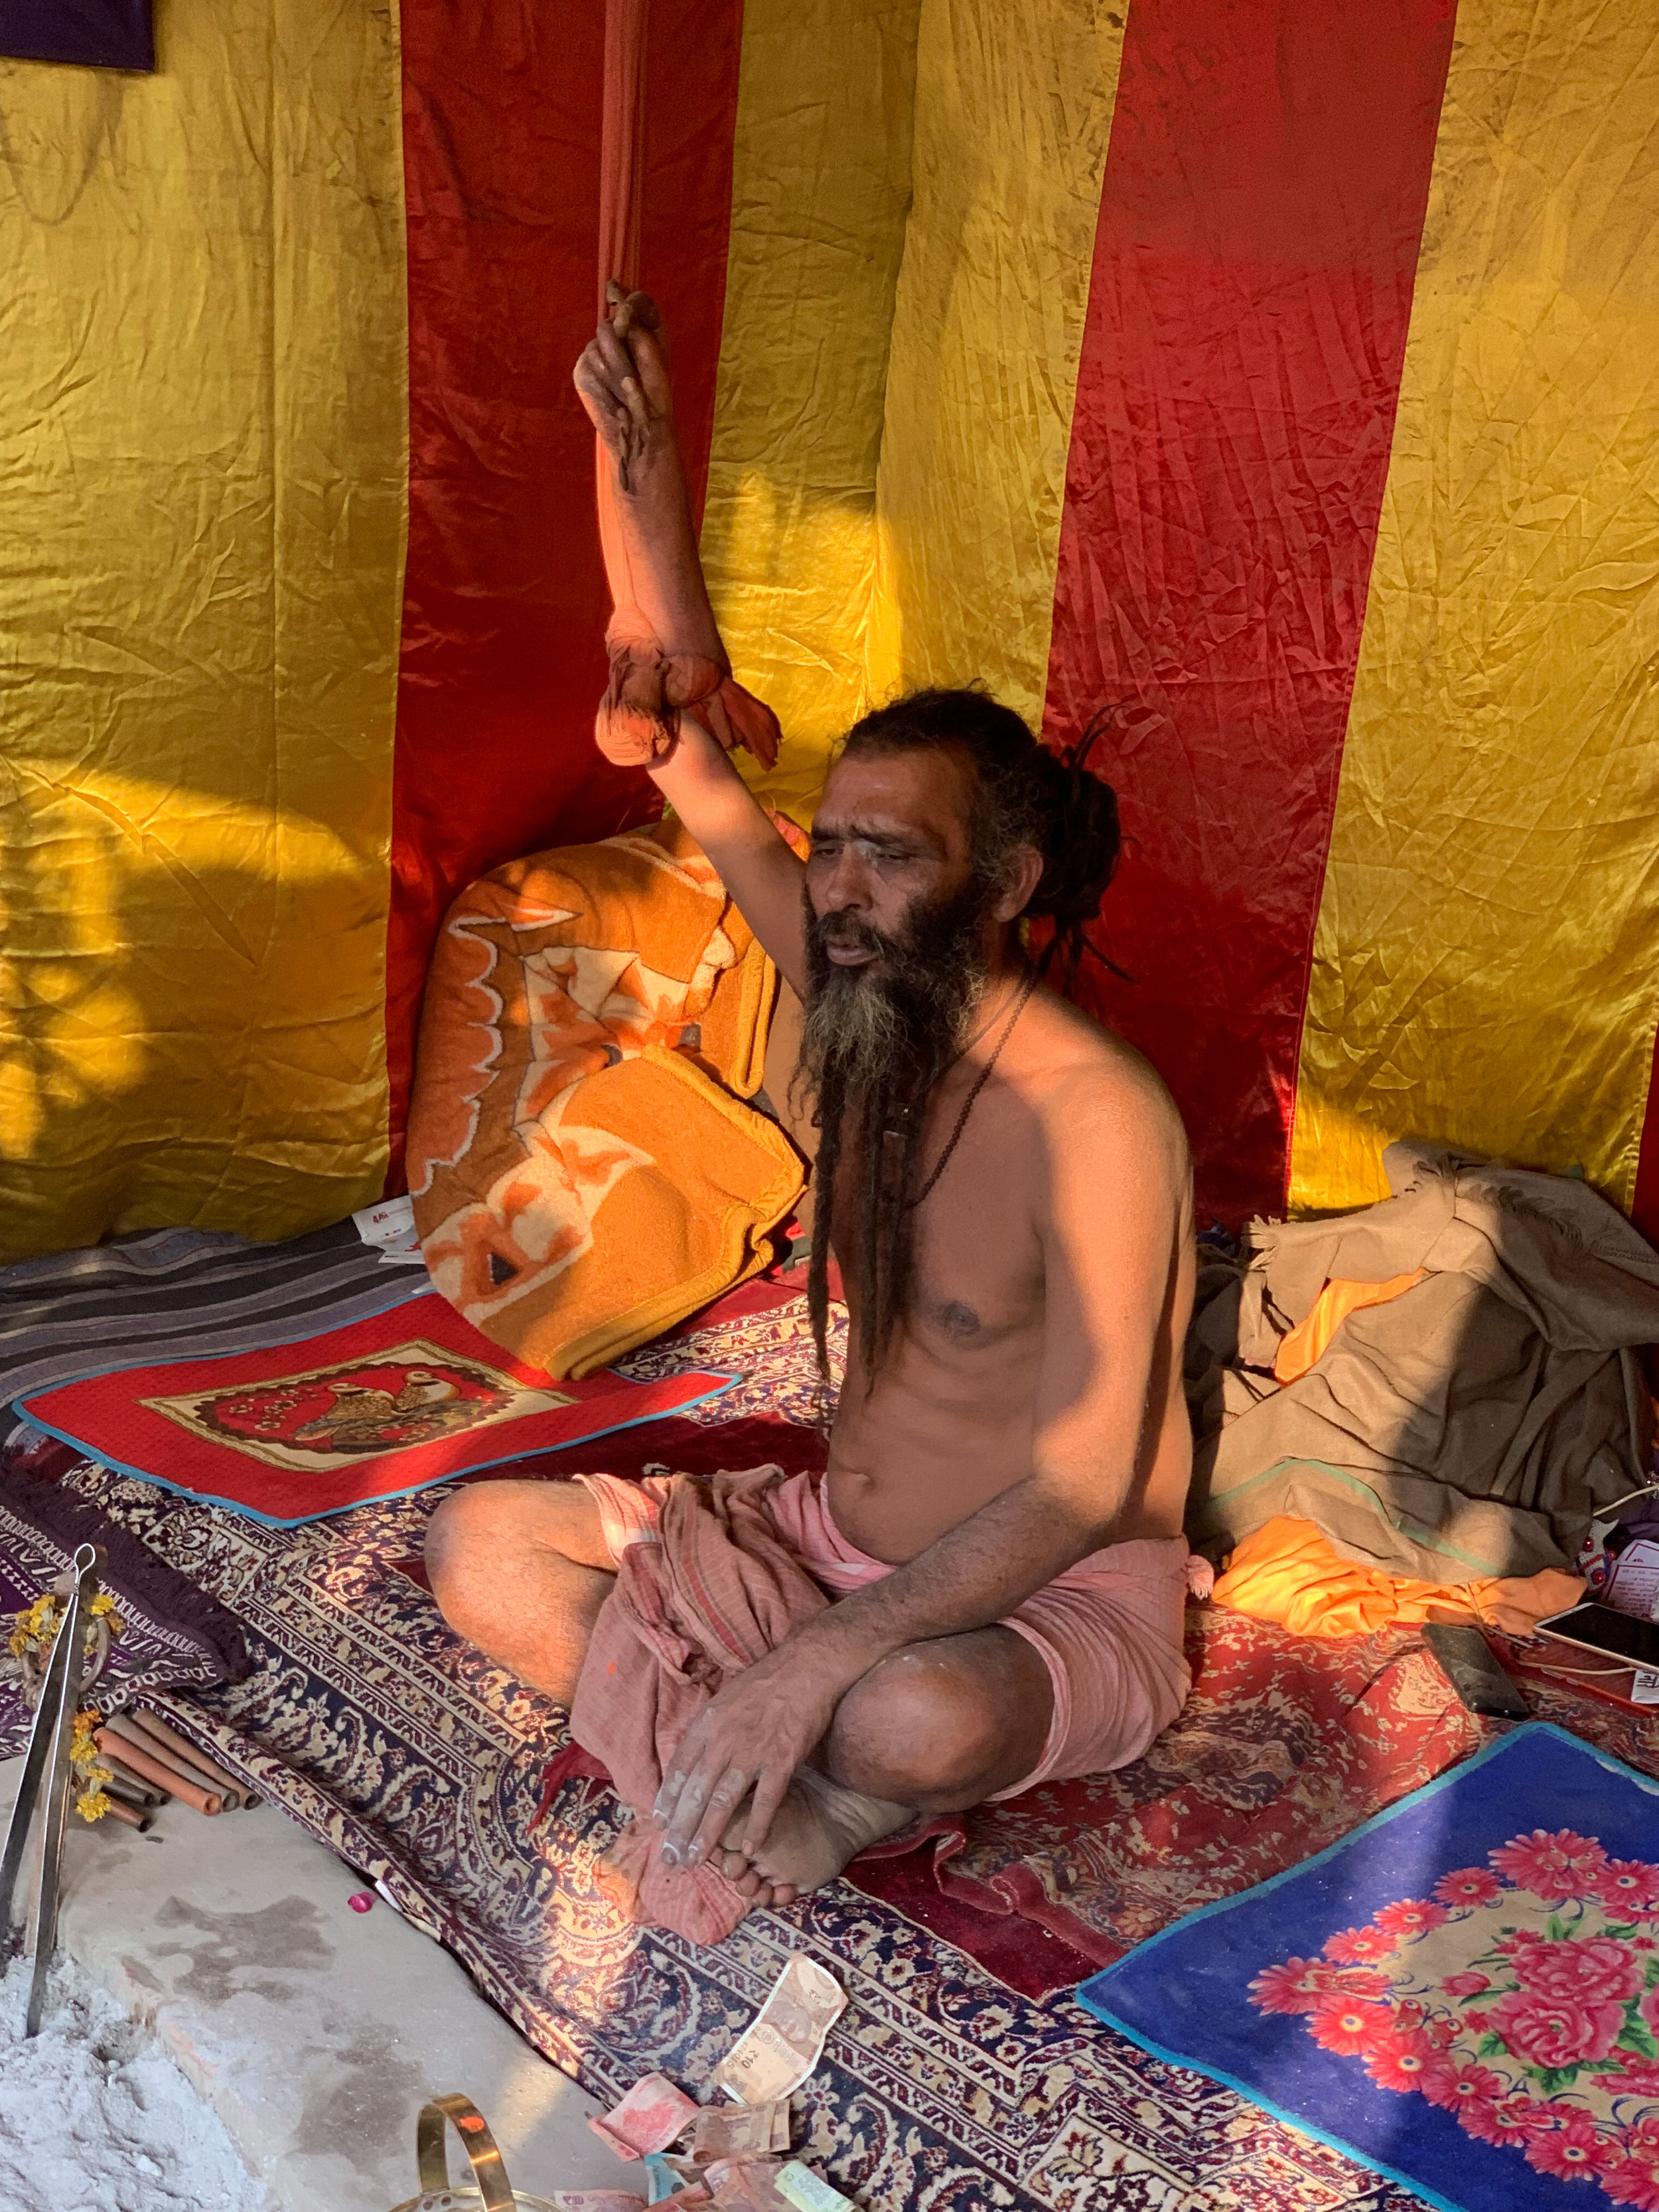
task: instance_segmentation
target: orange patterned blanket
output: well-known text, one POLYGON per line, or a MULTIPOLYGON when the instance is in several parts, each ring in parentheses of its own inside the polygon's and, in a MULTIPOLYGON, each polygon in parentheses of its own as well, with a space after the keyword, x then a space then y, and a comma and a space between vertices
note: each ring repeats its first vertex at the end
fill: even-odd
POLYGON ((758 1089, 778 976, 705 857, 678 822, 669 820, 592 845, 562 848, 508 863, 465 891, 446 919, 428 981, 410 1132, 410 1182, 423 1252, 436 1286, 487 1337, 556 1377, 586 1374, 681 1320, 767 1262, 767 1234, 789 1214, 804 1188, 801 1160, 776 1124, 746 1103, 758 1089))

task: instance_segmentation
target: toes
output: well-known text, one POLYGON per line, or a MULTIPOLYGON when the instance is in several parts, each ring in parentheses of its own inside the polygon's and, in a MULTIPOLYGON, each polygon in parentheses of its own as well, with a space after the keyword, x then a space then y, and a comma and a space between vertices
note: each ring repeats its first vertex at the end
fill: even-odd
POLYGON ((801 1893, 797 1883, 769 1875, 763 1868, 758 1870, 758 1878, 766 1892, 768 1901, 775 1905, 782 1905, 793 1902, 801 1893))
POLYGON ((717 1850, 711 1854, 708 1863, 712 1870, 718 1871, 750 1903, 758 1902, 760 1893, 766 1886, 761 1875, 747 1858, 739 1852, 717 1850))

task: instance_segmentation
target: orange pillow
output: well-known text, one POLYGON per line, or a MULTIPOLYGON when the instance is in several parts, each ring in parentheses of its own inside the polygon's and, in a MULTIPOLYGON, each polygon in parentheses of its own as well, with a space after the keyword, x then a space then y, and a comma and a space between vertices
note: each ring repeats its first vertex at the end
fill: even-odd
POLYGON ((766 1233, 788 1215, 804 1188, 800 1159, 776 1125, 743 1102, 758 1088, 777 980, 775 969, 684 826, 672 820, 588 846, 562 848, 510 863, 468 889, 446 918, 428 979, 410 1130, 410 1182, 423 1252, 437 1286, 483 1334, 555 1376, 586 1374, 672 1324, 766 1263, 766 1233))

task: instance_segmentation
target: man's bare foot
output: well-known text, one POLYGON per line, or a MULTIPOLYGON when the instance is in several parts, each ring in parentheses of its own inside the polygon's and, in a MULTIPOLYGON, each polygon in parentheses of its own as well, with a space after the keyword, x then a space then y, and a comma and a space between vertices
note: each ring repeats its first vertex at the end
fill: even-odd
POLYGON ((836 1783, 814 1766, 803 1765, 798 1771, 759 1850, 750 1859, 739 1847, 746 1808, 726 1828, 718 1861, 721 1870, 754 1905, 784 1905, 832 1880, 864 1849, 897 1830, 913 1816, 909 1808, 865 1796, 836 1783))

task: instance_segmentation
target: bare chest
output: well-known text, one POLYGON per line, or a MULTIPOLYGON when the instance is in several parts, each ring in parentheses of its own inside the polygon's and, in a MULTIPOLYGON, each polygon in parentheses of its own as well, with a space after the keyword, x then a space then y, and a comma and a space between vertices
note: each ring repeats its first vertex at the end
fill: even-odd
MULTIPOLYGON (((1006 1096, 976 1101, 937 1180, 917 1209, 915 1225, 917 1297, 909 1331, 920 1347, 957 1357, 992 1354, 1041 1325, 1043 1303, 1042 1151, 1024 1116, 1011 1112, 1006 1096)), ((921 1161, 924 1184, 949 1139, 957 1115, 950 1110, 933 1115, 921 1161)))
MULTIPOLYGON (((967 1128, 937 1183, 917 1207, 914 1226, 915 1293, 900 1335, 869 1392, 859 1388, 860 1317, 854 1284, 848 1282, 854 1327, 848 1368, 854 1384, 842 1394, 830 1443, 830 1504, 843 1534, 873 1557, 896 1561, 912 1557, 1029 1467, 1045 1315, 1040 1177, 1011 1145, 1012 1133, 989 1115, 983 1124, 967 1128)), ((939 1155, 937 1140, 924 1151, 923 1178, 939 1155)))

